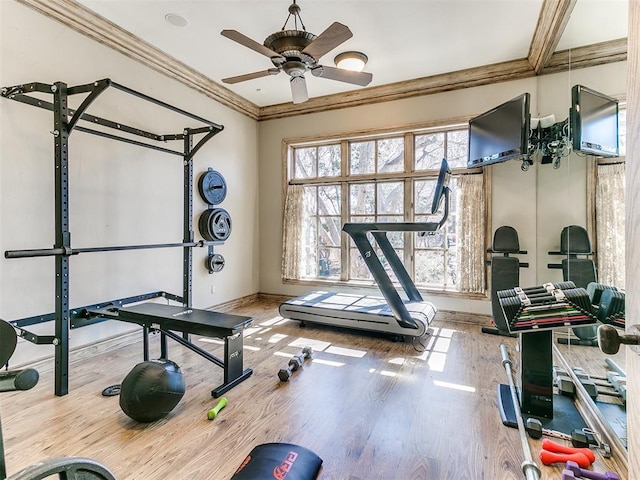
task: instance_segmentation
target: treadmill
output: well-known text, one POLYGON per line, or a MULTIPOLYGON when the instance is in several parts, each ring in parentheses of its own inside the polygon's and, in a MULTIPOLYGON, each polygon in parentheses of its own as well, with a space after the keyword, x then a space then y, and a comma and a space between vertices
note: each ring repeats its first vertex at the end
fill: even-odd
POLYGON ((437 213, 444 197, 444 215, 438 222, 403 223, 345 223, 343 229, 354 241, 381 292, 382 296, 374 296, 320 291, 316 291, 287 301, 281 304, 279 310, 282 317, 300 321, 337 326, 350 329, 363 330, 410 337, 420 337, 424 336, 437 311, 434 305, 424 300, 387 237, 387 232, 418 232, 422 236, 431 235, 443 226, 448 217, 450 190, 448 186, 451 173, 447 160, 443 159, 441 165, 431 209, 432 215, 437 213), (400 284, 401 292, 396 289, 369 239, 369 233, 380 249, 400 284))

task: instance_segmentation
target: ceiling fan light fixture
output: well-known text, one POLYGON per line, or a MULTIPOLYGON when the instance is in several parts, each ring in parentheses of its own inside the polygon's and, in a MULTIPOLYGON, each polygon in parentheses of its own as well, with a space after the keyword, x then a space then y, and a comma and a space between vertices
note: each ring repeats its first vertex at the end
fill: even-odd
POLYGON ((361 72, 364 68, 369 58, 362 52, 351 51, 341 53, 334 58, 335 65, 339 68, 359 72, 361 72))

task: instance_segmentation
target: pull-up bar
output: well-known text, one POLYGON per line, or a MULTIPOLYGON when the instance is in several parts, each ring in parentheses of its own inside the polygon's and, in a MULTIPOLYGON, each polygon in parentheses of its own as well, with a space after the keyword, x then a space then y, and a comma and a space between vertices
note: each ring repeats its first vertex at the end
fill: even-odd
POLYGON ((5 258, 9 259, 16 258, 24 258, 39 257, 63 255, 66 256, 76 255, 82 253, 90 253, 116 251, 150 249, 180 247, 201 247, 223 243, 221 242, 207 241, 202 240, 195 242, 181 242, 154 244, 131 245, 123 246, 87 247, 79 248, 73 248, 69 247, 59 248, 39 249, 11 250, 5 251, 5 258))
MULTIPOLYGON (((75 128, 79 131, 173 154, 182 156, 186 153, 142 142, 77 125, 80 120, 159 142, 164 142, 174 140, 182 140, 188 135, 207 133, 188 155, 189 160, 196 151, 214 135, 223 130, 223 126, 157 99, 112 81, 107 78, 87 84, 67 88, 67 95, 89 93, 77 109, 67 109, 72 118, 67 122, 67 130, 70 134, 75 128), (206 127, 187 129, 181 133, 175 134, 157 134, 132 127, 86 113, 87 108, 109 87, 111 87, 181 115, 205 124, 206 127)), ((33 93, 55 93, 58 86, 37 82, 1 88, 0 95, 9 99, 48 110, 54 111, 54 104, 29 95, 33 93)))

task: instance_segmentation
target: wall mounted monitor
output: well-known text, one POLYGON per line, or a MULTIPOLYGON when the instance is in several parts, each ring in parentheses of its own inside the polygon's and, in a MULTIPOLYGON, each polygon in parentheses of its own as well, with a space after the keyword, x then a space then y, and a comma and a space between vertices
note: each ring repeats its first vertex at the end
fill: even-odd
POLYGON ((619 156, 618 133, 618 100, 580 85, 575 85, 572 90, 571 131, 573 150, 586 154, 605 157, 615 157, 619 156))
POLYGON ((467 168, 473 168, 523 157, 528 154, 530 119, 530 93, 525 93, 474 118, 469 121, 469 150, 467 168))

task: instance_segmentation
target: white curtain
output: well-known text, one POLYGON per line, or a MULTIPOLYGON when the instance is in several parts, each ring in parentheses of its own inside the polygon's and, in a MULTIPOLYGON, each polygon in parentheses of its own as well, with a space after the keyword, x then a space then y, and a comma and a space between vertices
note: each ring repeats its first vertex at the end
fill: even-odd
POLYGON ((625 288, 625 163, 607 165, 598 165, 596 172, 596 184, 595 199, 597 250, 598 282, 604 284, 625 288))
POLYGON ((460 288, 461 292, 478 293, 484 293, 486 288, 485 281, 485 200, 485 190, 483 174, 457 176, 456 188, 458 193, 457 212, 458 225, 457 240, 457 253, 458 257, 460 288))
POLYGON ((282 261, 282 276, 284 280, 299 279, 301 275, 300 269, 301 265, 300 259, 301 255, 303 235, 304 201, 304 187, 300 185, 289 185, 287 189, 285 203, 283 219, 283 238, 282 261))

